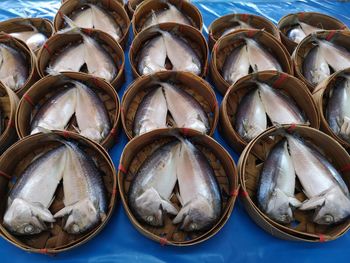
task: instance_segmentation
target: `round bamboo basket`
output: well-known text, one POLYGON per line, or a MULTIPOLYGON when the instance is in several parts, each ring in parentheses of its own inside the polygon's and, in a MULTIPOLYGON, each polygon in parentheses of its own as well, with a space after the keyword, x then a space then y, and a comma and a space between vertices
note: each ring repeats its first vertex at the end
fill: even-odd
POLYGON ((310 35, 303 39, 297 47, 292 55, 292 59, 294 63, 295 69, 295 76, 297 77, 305 83, 306 83, 312 93, 316 86, 305 78, 303 71, 303 67, 304 61, 307 56, 311 50, 311 49, 315 47, 315 43, 313 40, 314 36, 318 39, 330 41, 335 44, 346 49, 350 52, 349 45, 350 47, 350 31, 322 31, 315 33, 313 37, 310 35))
MULTIPOLYGON (((314 210, 306 211, 294 210, 295 221, 288 225, 282 225, 272 220, 268 217, 259 209, 256 199, 256 194, 258 186, 259 178, 264 162, 273 146, 282 138, 284 132, 290 132, 298 134, 306 140, 318 146, 324 153, 327 158, 338 170, 342 170, 349 162, 350 157, 340 144, 329 136, 313 128, 302 126, 284 125, 280 127, 272 127, 261 134, 248 144, 244 152, 240 157, 238 169, 243 195, 242 200, 247 211, 255 222, 270 234, 279 238, 288 240, 312 242, 322 242, 334 240, 343 235, 349 229, 350 220, 348 219, 342 223, 336 225, 326 226, 317 224, 312 221, 314 210), (261 154, 257 155, 258 151, 261 154)), ((347 170, 342 172, 342 176, 348 187, 350 186, 349 176, 350 172, 347 170)), ((302 191, 296 190, 296 197, 301 201, 307 199, 302 191)))
MULTIPOLYGON (((136 219, 128 206, 128 192, 131 181, 144 161, 159 147, 176 139, 173 135, 174 130, 164 129, 160 129, 142 135, 135 138, 127 144, 122 154, 119 167, 118 178, 119 189, 123 205, 130 220, 137 230, 149 238, 164 245, 183 246, 187 246, 197 244, 206 240, 213 236, 221 229, 228 219, 232 211, 239 187, 236 170, 233 160, 223 147, 222 147, 210 137, 190 129, 176 129, 179 134, 185 134, 202 152, 206 157, 213 168, 216 177, 220 187, 223 201, 222 208, 222 215, 218 222, 208 232, 195 232, 191 233, 182 231, 178 225, 172 224, 169 214, 165 216, 165 223, 163 227, 152 227, 136 219)), ((180 204, 174 196, 170 201, 180 204)))
POLYGON ((144 1, 146 0, 128 0, 127 5, 126 3, 127 7, 127 10, 129 14, 130 17, 132 18, 134 14, 135 11, 140 4, 144 1))
POLYGON ((34 84, 39 77, 36 68, 36 60, 34 52, 30 50, 30 48, 21 40, 13 37, 5 33, 0 32, 0 43, 7 45, 13 48, 19 52, 24 57, 25 61, 28 66, 28 77, 26 81, 23 85, 22 87, 15 91, 14 91, 18 97, 20 97, 24 94, 26 90, 28 90, 31 85, 34 84))
MULTIPOLYGON (((84 73, 70 72, 66 72, 61 75, 53 76, 47 76, 37 82, 29 89, 21 100, 18 107, 16 115, 16 127, 18 135, 21 139, 31 134, 31 121, 32 119, 40 109, 42 105, 52 98, 56 94, 65 88, 65 86, 69 81, 74 80, 82 82, 94 91, 102 101, 108 113, 109 119, 110 119, 111 129, 109 133, 104 140, 99 143, 107 149, 111 149, 117 140, 117 135, 119 128, 120 104, 118 96, 114 88, 107 82, 101 79, 95 78, 90 75, 84 73)), ((70 122, 67 128, 68 131, 75 132, 77 131, 74 127, 77 127, 76 118, 74 117, 70 122)))
POLYGON ((129 58, 133 75, 136 78, 140 77, 140 73, 138 71, 138 60, 139 62, 138 54, 146 42, 159 35, 158 29, 170 32, 183 38, 188 41, 189 44, 199 57, 201 63, 202 71, 199 77, 203 77, 206 75, 208 64, 208 47, 205 39, 201 32, 191 26, 174 23, 161 23, 163 24, 153 26, 144 30, 137 35, 132 43, 129 53, 129 58))
POLYGON ((259 81, 268 84, 273 88, 282 90, 295 101, 298 106, 304 113, 309 122, 309 125, 314 128, 318 129, 320 125, 320 118, 314 101, 311 94, 304 83, 291 75, 274 71, 264 71, 253 74, 251 74, 238 80, 228 91, 225 96, 220 107, 220 121, 221 133, 230 146, 238 152, 242 152, 248 143, 243 139, 235 128, 236 116, 240 102, 242 99, 248 92, 257 87, 255 81, 259 81))
MULTIPOLYGON (((117 182, 115 169, 109 156, 99 145, 77 134, 69 132, 56 132, 46 134, 38 134, 27 137, 15 144, 4 153, 0 159, 1 171, 4 176, 0 177, 0 194, 2 202, 0 207, 1 217, 0 229, 5 239, 14 245, 28 252, 47 254, 55 254, 69 250, 79 246, 87 242, 95 236, 102 230, 109 220, 113 212, 116 201, 117 182), (12 188, 14 182, 23 172, 35 157, 50 150, 61 144, 56 139, 67 139, 72 140, 77 143, 82 150, 95 159, 98 168, 103 176, 103 181, 106 189, 108 206, 106 216, 103 222, 102 222, 88 232, 77 235, 71 235, 63 230, 64 223, 62 218, 57 219, 52 228, 39 234, 31 236, 16 236, 9 232, 3 225, 3 217, 6 207, 8 191, 12 188)), ((55 213, 64 207, 63 200, 63 188, 61 183, 56 191, 55 199, 50 207, 50 212, 55 213)))
POLYGON ((96 4, 97 3, 102 5, 105 10, 109 11, 110 15, 114 18, 115 22, 120 26, 122 32, 122 36, 118 41, 121 46, 125 49, 128 39, 129 30, 131 22, 128 15, 125 10, 123 6, 123 1, 115 0, 104 0, 100 1, 92 0, 83 1, 77 0, 70 0, 63 3, 59 9, 54 19, 54 25, 56 32, 66 27, 64 20, 63 15, 70 17, 77 10, 81 8, 88 3, 96 4))
MULTIPOLYGON (((21 32, 31 30, 33 29, 29 26, 22 23, 28 22, 31 23, 34 27, 38 29, 39 32, 43 34, 48 38, 49 38, 54 34, 54 30, 52 22, 50 20, 43 18, 13 18, 8 20, 0 22, 0 32, 4 32, 8 34, 13 33, 21 32)), ((34 50, 32 50, 36 55, 40 49, 39 47, 38 49, 34 50)))
POLYGON ((195 75, 187 72, 166 71, 160 72, 150 75, 140 77, 130 85, 123 97, 122 102, 122 117, 121 117, 124 130, 130 140, 134 137, 133 132, 134 119, 138 108, 143 99, 150 91, 156 87, 156 81, 170 82, 176 84, 176 86, 180 88, 192 96, 202 107, 208 116, 210 127, 209 135, 212 136, 217 124, 219 116, 219 111, 218 104, 216 100, 215 94, 209 83, 195 75))
POLYGON ((0 115, 1 113, 0 120, 1 124, 0 135, 0 155, 11 145, 18 139, 17 134, 15 130, 15 115, 19 100, 16 94, 10 89, 6 87, 0 82, 0 115))
POLYGON ((208 41, 210 50, 211 50, 220 37, 221 38, 224 31, 237 23, 237 21, 241 21, 247 24, 256 29, 263 30, 271 34, 280 41, 280 35, 279 31, 275 25, 271 21, 266 18, 262 16, 255 15, 249 14, 230 14, 221 17, 213 21, 209 27, 209 34, 208 41))
POLYGON ((287 37, 287 32, 299 21, 306 23, 312 26, 320 28, 326 30, 348 30, 348 27, 342 22, 335 18, 325 14, 314 12, 300 12, 293 14, 289 14, 285 16, 280 19, 277 26, 280 31, 281 39, 282 43, 286 46, 287 50, 292 54, 298 44, 287 37))
MULTIPOLYGON (((125 63, 124 52, 120 45, 110 36, 108 34, 101 31, 92 29, 86 30, 83 29, 84 34, 88 35, 100 43, 102 48, 111 56, 118 70, 117 74, 111 82, 112 86, 118 90, 123 84, 125 79, 125 75, 124 71, 125 63)), ((45 46, 41 48, 38 55, 37 66, 39 74, 42 78, 49 74, 46 71, 46 70, 51 60, 55 58, 62 50, 69 45, 79 43, 83 41, 81 34, 69 34, 56 34, 47 41, 45 46)))
POLYGON ((210 70, 210 76, 219 92, 220 92, 223 96, 231 85, 223 78, 222 74, 222 70, 226 59, 233 50, 244 43, 244 38, 252 38, 264 47, 265 47, 267 51, 273 55, 281 65, 283 71, 293 76, 293 69, 292 62, 288 53, 285 47, 274 37, 269 33, 262 30, 240 30, 230 34, 219 39, 216 43, 212 51, 211 57, 210 70))
POLYGON ((168 1, 160 0, 148 0, 150 1, 145 1, 138 7, 133 16, 132 22, 132 26, 134 35, 136 35, 141 32, 144 25, 147 20, 152 16, 152 12, 156 13, 163 10, 167 9, 167 2, 177 7, 184 15, 188 17, 193 27, 201 31, 203 26, 203 21, 202 16, 200 12, 196 6, 187 1, 181 0, 166 0, 168 1))
MULTIPOLYGON (((124 5, 124 0, 117 0, 117 2, 123 5, 124 5)), ((62 4, 69 1, 70 0, 61 0, 61 2, 62 4)))
POLYGON ((333 130, 330 127, 326 118, 326 110, 331 90, 338 84, 340 79, 343 74, 350 74, 350 68, 343 70, 337 72, 333 74, 327 79, 319 84, 315 89, 313 93, 313 97, 320 115, 321 125, 320 124, 321 130, 330 136, 343 146, 348 152, 350 149, 350 143, 345 140, 341 137, 335 134, 333 130))

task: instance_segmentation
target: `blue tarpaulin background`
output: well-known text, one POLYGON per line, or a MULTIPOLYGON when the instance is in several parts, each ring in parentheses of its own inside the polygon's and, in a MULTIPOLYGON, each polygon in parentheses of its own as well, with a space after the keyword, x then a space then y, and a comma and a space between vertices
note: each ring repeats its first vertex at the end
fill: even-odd
MULTIPOLYGON (((350 233, 333 242, 316 244, 299 243, 281 240, 275 238, 257 226, 248 216, 238 201, 230 219, 218 234, 204 243, 194 246, 181 248, 167 246, 163 247, 140 234, 129 221, 120 202, 119 202, 113 216, 104 230, 96 237, 86 244, 68 252, 52 257, 27 253, 15 247, 3 239, 0 239, 0 248, 1 262, 38 262, 45 261, 68 262, 207 262, 231 262, 235 261, 254 262, 261 260, 265 262, 282 261, 295 262, 332 262, 348 260, 348 253, 350 246, 350 233)), ((207 28, 214 19, 229 13, 248 13, 262 15, 277 23, 280 18, 286 14, 302 11, 314 11, 329 14, 341 20, 350 26, 350 1, 309 1, 257 0, 245 1, 215 0, 199 1, 194 0, 195 5, 199 8, 202 13, 205 25, 203 32, 207 38, 207 28)), ((0 20, 21 16, 53 18, 60 5, 59 1, 52 1, 0 0, 0 20)), ((119 142, 110 152, 114 162, 117 166, 123 148, 127 142, 126 136, 122 132, 119 142)), ((228 150, 236 161, 238 156, 228 146, 216 130, 214 138, 228 150)), ((127 60, 127 81, 119 93, 120 99, 132 80, 130 66, 127 60)), ((223 98, 217 93, 219 104, 223 98)))

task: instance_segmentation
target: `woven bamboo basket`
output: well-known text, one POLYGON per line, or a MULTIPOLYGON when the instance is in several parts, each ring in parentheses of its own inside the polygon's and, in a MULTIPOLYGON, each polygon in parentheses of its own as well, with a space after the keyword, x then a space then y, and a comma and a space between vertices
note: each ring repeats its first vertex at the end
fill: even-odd
POLYGON ((208 47, 205 39, 201 32, 191 26, 174 23, 161 23, 163 24, 153 26, 144 30, 137 35, 132 43, 129 53, 129 60, 131 65, 133 76, 136 78, 140 77, 137 67, 139 59, 138 54, 146 42, 159 35, 160 33, 156 31, 158 29, 170 32, 183 38, 188 41, 189 44, 199 57, 201 62, 202 70, 200 77, 204 77, 206 75, 208 64, 208 47))
MULTIPOLYGON (((238 168, 243 195, 242 200, 245 207, 253 220, 265 230, 276 237, 289 240, 313 242, 323 242, 337 239, 347 231, 350 223, 349 219, 340 224, 328 226, 318 225, 312 221, 314 210, 306 211, 294 210, 295 221, 288 225, 282 225, 272 220, 263 213, 259 208, 257 204, 256 195, 260 173, 263 167, 263 163, 272 147, 283 137, 283 132, 290 132, 295 133, 301 136, 306 140, 316 145, 322 150, 329 161, 334 165, 336 169, 341 170, 349 163, 350 157, 340 144, 329 136, 313 128, 302 126, 285 125, 278 128, 272 127, 261 134, 248 144, 243 154, 241 155, 238 168)), ((350 184, 349 178, 350 172, 347 170, 341 173, 344 180, 349 188, 350 184)), ((296 189, 296 197, 301 201, 307 199, 302 191, 296 189)))
POLYGON ((289 14, 285 16, 280 19, 277 26, 280 31, 281 39, 282 43, 286 46, 287 50, 292 54, 298 44, 287 37, 287 33, 295 24, 297 20, 322 29, 327 30, 348 30, 348 27, 342 22, 335 18, 325 14, 314 12, 301 12, 293 14, 289 14))
MULTIPOLYGON (((28 252, 48 254, 55 254, 69 250, 79 246, 87 242, 95 236, 102 230, 109 220, 113 212, 116 201, 117 182, 115 169, 109 156, 99 145, 77 134, 69 132, 55 132, 48 134, 38 134, 27 137, 15 144, 4 153, 0 159, 1 170, 3 176, 0 179, 0 193, 2 202, 0 211, 1 215, 0 225, 0 229, 5 239, 16 246, 28 252), (73 140, 78 143, 79 147, 82 149, 96 161, 98 168, 103 176, 103 181, 106 189, 108 206, 105 220, 89 231, 85 233, 77 235, 73 235, 69 234, 63 230, 64 223, 62 219, 57 219, 52 228, 39 234, 31 236, 16 236, 9 232, 3 225, 3 217, 6 207, 8 191, 13 187, 13 182, 19 177, 35 157, 52 149, 60 144, 57 140, 57 138, 73 140)), ((63 200, 63 188, 61 183, 56 191, 55 199, 49 209, 53 214, 64 207, 63 200)))
POLYGON ((128 0, 127 5, 126 3, 127 7, 127 11, 130 17, 132 18, 134 14, 134 13, 137 8, 144 0, 128 0))
MULTIPOLYGON (((299 44, 292 55, 292 59, 294 63, 295 71, 295 76, 297 77, 305 83, 306 83, 311 92, 315 89, 316 85, 315 85, 306 79, 303 72, 303 67, 304 61, 307 56, 313 47, 315 47, 315 44, 313 40, 313 36, 309 35, 299 44)), ((350 47, 350 31, 321 31, 316 33, 314 37, 318 39, 324 39, 342 47, 346 49, 350 52, 349 45, 350 47)))
POLYGON ((233 50, 244 43, 244 38, 252 38, 264 47, 266 47, 267 51, 273 55, 281 65, 283 72, 293 75, 293 69, 292 62, 288 53, 285 47, 274 37, 269 33, 268 33, 263 30, 240 30, 235 32, 221 38, 216 43, 213 49, 211 54, 210 73, 211 78, 219 92, 224 95, 230 86, 230 84, 223 78, 222 74, 222 70, 226 59, 233 50))
MULTIPOLYGON (((204 154, 213 168, 215 175, 220 186, 223 201, 222 208, 222 215, 218 222, 214 225, 210 231, 205 232, 195 232, 191 233, 180 230, 179 226, 172 224, 171 219, 167 214, 165 218, 163 227, 152 227, 144 223, 138 221, 134 216, 128 206, 128 192, 131 181, 144 161, 159 147, 175 139, 172 134, 173 131, 166 129, 160 129, 142 135, 135 138, 127 144, 122 154, 119 167, 118 178, 119 189, 123 205, 130 220, 137 230, 149 238, 163 245, 186 246, 197 244, 206 240, 213 236, 221 229, 228 219, 232 211, 239 187, 235 165, 229 154, 219 144, 209 137, 193 130, 183 129, 177 129, 178 132, 186 135, 204 154)), ((180 204, 174 196, 171 201, 177 205, 180 204)))
POLYGON ((248 143, 240 135, 235 129, 236 115, 240 101, 248 92, 257 87, 254 81, 257 80, 268 84, 277 89, 283 90, 287 95, 294 99, 299 108, 305 113, 311 127, 318 129, 320 125, 320 118, 314 101, 311 94, 304 83, 292 76, 287 74, 274 71, 263 71, 255 74, 251 74, 238 80, 228 91, 225 96, 220 107, 220 122, 221 132, 225 139, 233 149, 241 153, 248 143))
POLYGON ((313 97, 320 115, 321 125, 320 124, 321 130, 330 136, 343 146, 349 153, 350 147, 350 143, 345 140, 341 137, 335 134, 328 124, 326 117, 326 109, 328 102, 330 92, 337 84, 343 74, 350 74, 350 68, 337 72, 333 74, 327 79, 319 84, 315 89, 313 93, 313 97))
MULTIPOLYGON (((30 22, 33 26, 37 28, 39 32, 43 34, 48 38, 49 38, 53 35, 54 31, 53 25, 51 21, 47 19, 43 18, 13 18, 8 20, 0 22, 0 32, 4 32, 10 34, 10 33, 14 33, 31 30, 33 29, 30 26, 24 25, 23 22, 30 22)), ((37 50, 32 50, 36 55, 40 49, 35 49, 37 50)))
POLYGON ((56 32, 62 29, 66 26, 64 20, 63 15, 70 17, 75 11, 81 8, 88 3, 96 4, 98 3, 102 5, 106 11, 107 9, 116 22, 120 27, 123 35, 118 41, 121 46, 125 49, 128 39, 129 29, 131 23, 129 17, 124 8, 122 3, 118 0, 104 0, 100 1, 94 0, 86 0, 82 1, 78 0, 69 0, 64 3, 59 9, 54 19, 54 25, 56 32))
POLYGON ((187 1, 183 0, 166 0, 168 1, 160 0, 148 0, 150 1, 145 1, 138 7, 133 16, 132 22, 132 26, 134 35, 137 35, 142 29, 147 19, 152 16, 152 12, 156 12, 167 9, 167 2, 177 7, 181 12, 188 17, 193 27, 194 27, 201 31, 203 26, 203 20, 200 12, 196 6, 187 1))
MULTIPOLYGON (((117 0, 117 2, 123 5, 124 5, 124 0, 117 0)), ((62 4, 69 1, 70 0, 61 0, 61 2, 62 4)))
POLYGON ((0 43, 7 45, 13 48, 21 53, 25 59, 25 61, 28 66, 28 77, 26 81, 23 85, 22 87, 15 91, 16 95, 20 98, 30 86, 39 78, 36 68, 36 60, 34 52, 30 50, 30 48, 21 40, 13 37, 5 33, 0 32, 0 43))
POLYGON ((18 139, 17 134, 15 130, 15 115, 19 100, 16 94, 10 89, 6 87, 0 82, 0 109, 1 113, 0 120, 1 124, 0 137, 0 155, 12 144, 18 139))
MULTIPOLYGON (((125 63, 124 52, 120 45, 110 36, 108 34, 98 30, 91 29, 87 30, 86 28, 83 32, 98 41, 105 50, 112 58, 116 66, 118 71, 116 76, 111 82, 112 86, 118 90, 123 84, 125 79, 125 75, 124 71, 125 63)), ((38 71, 41 77, 45 77, 48 74, 46 70, 51 60, 55 58, 60 51, 69 45, 79 43, 83 41, 81 34, 56 34, 49 39, 44 47, 42 47, 38 55, 37 65, 38 71)))
POLYGON ((222 35, 224 31, 237 23, 237 21, 241 21, 247 24, 256 29, 263 30, 271 34, 280 41, 280 35, 279 31, 276 27, 271 21, 264 17, 250 14, 230 14, 221 17, 213 21, 209 27, 209 35, 208 40, 210 51, 217 41, 222 35))
POLYGON ((124 95, 122 101, 122 117, 121 117, 124 130, 130 140, 134 137, 133 130, 134 120, 138 107, 146 94, 156 87, 156 81, 166 81, 173 83, 195 98, 203 108, 208 117, 211 129, 208 134, 212 136, 217 125, 219 114, 219 110, 215 95, 215 94, 209 83, 196 75, 186 72, 164 71, 165 72, 160 72, 150 75, 141 77, 131 84, 124 95))
MULTIPOLYGON (((68 72, 61 75, 53 76, 47 76, 42 79, 33 85, 22 98, 19 104, 16 116, 16 127, 19 137, 22 138, 29 135, 31 131, 31 121, 42 105, 63 89, 65 89, 65 84, 69 83, 70 80, 76 80, 85 84, 93 90, 99 97, 103 103, 108 113, 111 125, 111 131, 104 140, 100 142, 101 145, 108 149, 112 147, 118 139, 117 135, 119 128, 120 106, 118 95, 113 87, 107 82, 101 79, 95 78, 87 74, 81 73, 68 72)), ((67 131, 76 132, 75 126, 77 127, 76 119, 74 116, 67 127, 67 131)))

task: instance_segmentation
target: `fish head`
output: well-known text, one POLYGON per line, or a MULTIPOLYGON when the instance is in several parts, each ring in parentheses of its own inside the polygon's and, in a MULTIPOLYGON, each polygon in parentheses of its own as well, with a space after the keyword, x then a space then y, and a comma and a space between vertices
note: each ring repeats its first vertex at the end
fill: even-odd
POLYGON ((286 224, 290 223, 293 219, 293 213, 290 202, 290 198, 286 195, 280 190, 279 189, 275 189, 272 193, 268 202, 266 212, 270 218, 277 221, 278 222, 286 224))
POLYGON ((10 231, 19 235, 31 235, 40 233, 48 228, 46 227, 45 222, 53 222, 55 221, 51 213, 43 206, 39 203, 30 203, 20 198, 16 198, 11 204, 7 210, 4 216, 4 224, 6 228, 10 230, 10 231))
POLYGON ((92 201, 88 197, 72 205, 65 207, 54 215, 55 218, 66 216, 68 216, 64 228, 64 230, 72 234, 77 234, 82 233, 90 229, 98 223, 102 217, 104 216, 100 214, 98 202, 97 200, 92 201))

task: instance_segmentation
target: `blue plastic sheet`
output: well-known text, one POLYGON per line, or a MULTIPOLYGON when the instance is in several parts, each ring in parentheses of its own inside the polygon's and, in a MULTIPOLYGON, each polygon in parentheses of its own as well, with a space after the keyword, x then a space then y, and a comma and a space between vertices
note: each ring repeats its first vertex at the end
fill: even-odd
MULTIPOLYGON (((249 217, 238 200, 229 221, 218 234, 209 240, 199 245, 184 248, 167 246, 163 247, 140 234, 132 225, 126 215, 121 203, 118 203, 114 214, 105 229, 96 237, 80 247, 51 258, 43 255, 29 254, 20 250, 4 240, 0 239, 1 262, 49 261, 64 262, 174 262, 231 262, 235 261, 254 262, 261 260, 265 262, 279 261, 298 262, 333 262, 347 260, 350 243, 350 233, 332 242, 320 244, 311 244, 286 241, 275 238, 256 225, 249 217)), ((313 11, 325 13, 334 16, 350 26, 350 2, 344 1, 293 1, 271 0, 231 1, 227 0, 215 1, 193 1, 202 13, 204 20, 204 33, 207 38, 207 28, 214 19, 229 13, 248 13, 262 15, 276 23, 283 16, 287 14, 302 11, 313 11)), ((50 1, 0 0, 0 20, 21 16, 53 18, 60 5, 60 1, 50 1)), ((118 143, 110 153, 115 164, 117 165, 123 148, 128 141, 123 132, 118 143)), ((213 137, 227 149, 236 161, 238 157, 223 140, 217 130, 213 137)), ((120 99, 132 80, 130 65, 127 60, 127 81, 119 93, 120 99)), ((223 98, 217 93, 219 104, 223 98)))

